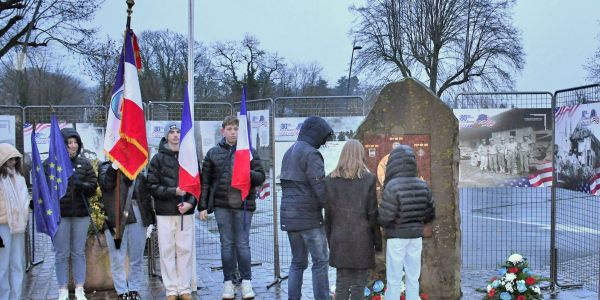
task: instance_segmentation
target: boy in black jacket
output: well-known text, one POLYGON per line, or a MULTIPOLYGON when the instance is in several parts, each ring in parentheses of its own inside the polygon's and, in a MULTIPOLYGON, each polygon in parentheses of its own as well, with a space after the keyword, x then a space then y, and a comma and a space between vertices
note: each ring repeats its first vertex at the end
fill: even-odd
POLYGON ((193 257, 194 222, 193 215, 196 202, 193 196, 178 188, 179 165, 178 158, 179 153, 180 129, 178 124, 171 122, 165 128, 165 136, 161 141, 158 153, 152 158, 149 169, 147 189, 154 198, 156 216, 162 278, 168 300, 174 300, 178 298, 185 300, 191 300, 192 285, 192 275, 195 264, 193 257))
POLYGON ((406 274, 406 300, 419 300, 419 281, 421 265, 422 240, 424 224, 432 221, 435 216, 435 209, 430 190, 426 182, 418 178, 416 159, 412 148, 401 144, 390 153, 386 169, 383 194, 383 200, 378 209, 378 221, 384 229, 387 240, 386 261, 387 289, 385 295, 385 299, 399 299, 402 276, 406 274))
POLYGON ((255 297, 251 282, 251 254, 249 241, 252 213, 256 208, 256 194, 255 187, 261 185, 265 180, 265 173, 258 153, 252 148, 252 159, 250 163, 250 175, 251 187, 247 199, 241 199, 241 192, 231 186, 233 165, 236 149, 239 125, 239 121, 236 117, 230 116, 224 119, 221 131, 223 138, 220 143, 208 151, 202 165, 202 178, 201 183, 202 187, 200 203, 198 207, 200 219, 206 220, 207 214, 214 211, 218 227, 221 245, 221 258, 223 267, 224 283, 222 299, 235 299, 235 294, 233 282, 236 265, 239 269, 242 282, 241 287, 243 299, 255 297))

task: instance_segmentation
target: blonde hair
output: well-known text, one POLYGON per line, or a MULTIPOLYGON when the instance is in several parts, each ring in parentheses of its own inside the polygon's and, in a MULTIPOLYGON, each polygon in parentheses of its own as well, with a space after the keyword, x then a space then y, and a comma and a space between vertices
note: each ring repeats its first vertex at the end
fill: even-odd
POLYGON ((341 178, 350 179, 361 178, 364 173, 369 171, 365 163, 365 151, 363 145, 358 140, 350 139, 345 144, 342 150, 336 168, 328 175, 333 178, 341 178))

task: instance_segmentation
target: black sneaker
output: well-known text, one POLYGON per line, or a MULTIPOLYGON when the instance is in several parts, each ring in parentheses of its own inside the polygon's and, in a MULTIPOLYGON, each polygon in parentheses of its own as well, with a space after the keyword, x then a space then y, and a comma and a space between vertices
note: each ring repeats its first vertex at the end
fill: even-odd
POLYGON ((138 292, 136 291, 130 291, 129 294, 129 298, 127 299, 132 300, 140 300, 142 299, 138 292))
POLYGON ((118 297, 119 300, 128 300, 130 299, 129 294, 130 293, 122 293, 124 294, 119 294, 118 297))

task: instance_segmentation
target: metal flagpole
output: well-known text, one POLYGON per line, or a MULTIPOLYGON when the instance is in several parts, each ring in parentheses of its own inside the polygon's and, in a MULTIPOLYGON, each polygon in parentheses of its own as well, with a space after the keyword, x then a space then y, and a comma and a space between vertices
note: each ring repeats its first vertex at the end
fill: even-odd
MULTIPOLYGON (((194 29, 194 0, 189 0, 188 3, 188 58, 187 65, 188 74, 187 76, 188 80, 186 88, 188 89, 188 99, 190 106, 190 113, 192 124, 192 131, 193 133, 195 117, 194 110, 195 97, 194 88, 194 29)), ((195 264, 192 273, 192 285, 194 292, 200 289, 196 282, 196 268, 195 264)), ((193 250, 195 254, 196 248, 195 250, 196 243, 195 238, 195 227, 192 223, 192 229, 194 234, 193 243, 194 248, 193 250)), ((192 220, 194 220, 193 213, 192 215, 192 220)), ((192 138, 196 138, 193 135, 192 138)))

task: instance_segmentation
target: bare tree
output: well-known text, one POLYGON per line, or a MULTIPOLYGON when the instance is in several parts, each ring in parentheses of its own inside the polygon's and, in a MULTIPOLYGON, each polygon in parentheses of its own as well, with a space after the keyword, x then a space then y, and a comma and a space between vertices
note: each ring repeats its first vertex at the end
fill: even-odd
POLYGON ((524 65, 524 55, 519 31, 512 25, 511 10, 515 0, 367 0, 366 6, 360 7, 352 6, 351 10, 357 15, 357 26, 353 33, 357 41, 363 48, 356 57, 358 70, 366 70, 380 74, 387 72, 387 77, 395 79, 400 78, 415 77, 425 81, 431 90, 440 96, 446 92, 466 85, 472 88, 478 84, 488 89, 511 88, 514 84, 512 73, 521 70, 524 65))
POLYGON ((56 56, 52 50, 47 48, 40 48, 28 52, 28 67, 21 71, 14 70, 11 63, 3 64, 0 70, 0 99, 6 99, 8 103, 17 104, 21 106, 36 105, 44 105, 91 104, 90 98, 91 98, 90 92, 80 80, 70 75, 68 70, 66 70, 60 65, 61 58, 56 56))
POLYGON ((89 76, 97 83, 96 94, 95 96, 96 100, 95 102, 100 105, 108 105, 110 101, 111 91, 113 87, 118 65, 118 61, 121 45, 116 41, 107 36, 106 40, 98 44, 92 53, 86 56, 85 57, 85 69, 89 76))
POLYGON ((278 95, 283 96, 325 96, 330 94, 327 81, 322 76, 323 67, 318 62, 310 62, 308 63, 295 63, 288 67, 285 67, 279 70, 278 95))
POLYGON ((156 101, 160 100, 165 101, 183 101, 184 82, 187 74, 187 38, 181 34, 168 30, 162 30, 160 31, 145 31, 141 33, 139 42, 142 59, 144 67, 141 74, 140 80, 140 84, 142 88, 142 93, 146 93, 143 99, 156 101))
POLYGON ((104 0, 88 0, 84 1, 72 0, 5 0, 0 2, 0 20, 4 21, 0 28, 0 57, 4 56, 12 49, 18 46, 39 47, 46 47, 52 42, 57 42, 72 51, 79 53, 87 53, 89 48, 93 47, 91 43, 96 29, 84 25, 93 19, 95 13, 100 7, 104 0))
MULTIPOLYGON (((588 73, 588 74, 587 78, 593 82, 600 82, 600 46, 595 52, 593 56, 589 58, 588 59, 586 65, 584 65, 584 67, 588 73)), ((600 36, 599 34, 598 39, 600 42, 600 36)))
POLYGON ((273 79, 273 75, 284 66, 284 59, 275 54, 271 54, 261 48, 260 43, 256 38, 247 34, 241 42, 231 41, 215 43, 212 48, 216 67, 222 75, 222 82, 226 83, 230 89, 230 93, 228 97, 237 101, 241 95, 241 89, 244 84, 247 88, 247 95, 248 99, 255 99, 266 93, 261 84, 265 84, 273 79))
POLYGON ((280 75, 280 71, 285 68, 284 58, 281 57, 276 54, 268 54, 264 61, 260 72, 257 78, 257 82, 259 89, 258 97, 262 98, 266 98, 273 97, 276 92, 276 81, 281 79, 280 75))

